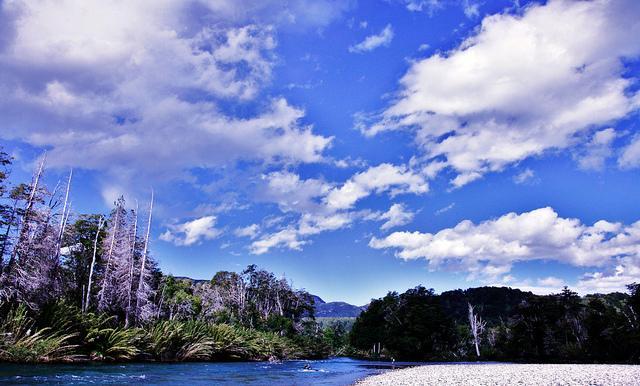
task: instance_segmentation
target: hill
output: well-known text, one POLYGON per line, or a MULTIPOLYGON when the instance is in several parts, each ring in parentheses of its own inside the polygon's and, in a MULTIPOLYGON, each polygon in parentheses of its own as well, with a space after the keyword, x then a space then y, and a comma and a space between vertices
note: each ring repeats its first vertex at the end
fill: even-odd
POLYGON ((366 306, 357 306, 349 304, 345 302, 326 302, 316 295, 313 295, 315 308, 315 317, 332 318, 336 318, 355 317, 359 316, 362 311, 366 309, 366 306))

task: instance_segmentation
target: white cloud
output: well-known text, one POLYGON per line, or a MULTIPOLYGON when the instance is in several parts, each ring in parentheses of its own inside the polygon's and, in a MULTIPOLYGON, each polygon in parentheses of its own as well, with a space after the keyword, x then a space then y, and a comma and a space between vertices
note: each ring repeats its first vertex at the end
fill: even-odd
POLYGON ((532 180, 535 176, 535 172, 532 169, 528 168, 513 177, 513 181, 517 184, 523 184, 527 182, 532 180))
POLYGON ((589 170, 603 170, 606 159, 610 157, 612 153, 611 145, 616 136, 616 131, 612 128, 608 128, 596 132, 592 137, 590 141, 586 144, 584 152, 578 158, 579 165, 582 169, 589 170))
POLYGON ((412 212, 406 209, 404 205, 399 203, 396 203, 391 206, 387 212, 381 213, 379 212, 368 215, 365 219, 382 220, 387 220, 381 225, 380 230, 385 231, 394 227, 405 225, 411 222, 415 216, 415 212, 412 212))
MULTIPOLYGON (((195 3, 175 1, 100 2, 67 0, 34 2, 11 1, 0 4, 0 20, 8 20, 8 30, 0 45, 0 110, 3 127, 1 137, 23 141, 35 146, 49 148, 49 166, 72 166, 105 171, 122 186, 139 176, 160 179, 183 177, 192 168, 232 165, 239 160, 266 162, 315 162, 323 159, 323 152, 330 144, 331 138, 314 134, 311 127, 299 123, 305 112, 289 104, 285 99, 265 97, 256 102, 255 97, 271 79, 276 44, 274 28, 268 25, 240 24, 257 18, 234 1, 198 2, 198 12, 194 12, 195 3), (230 101, 244 105, 246 113, 239 116, 224 111, 221 105, 230 101)), ((304 9, 300 0, 283 7, 273 3, 278 10, 295 8, 304 13, 330 5, 328 1, 315 2, 304 9)))
POLYGON ((221 233, 221 231, 215 227, 217 219, 215 216, 205 216, 200 218, 182 223, 183 224, 170 225, 166 231, 160 235, 160 239, 167 242, 170 242, 178 246, 189 246, 200 243, 205 240, 211 240, 217 238, 221 233))
POLYGON ((454 269, 468 272, 471 278, 488 278, 492 281, 499 276, 509 273, 513 264, 518 262, 536 260, 552 260, 580 267, 600 267, 606 270, 623 262, 626 266, 640 267, 640 221, 628 226, 601 220, 590 226, 582 224, 578 219, 562 218, 552 209, 547 207, 520 214, 510 213, 493 220, 488 220, 477 225, 467 220, 461 222, 454 227, 441 230, 436 233, 406 232, 395 232, 382 239, 372 238, 369 244, 374 249, 392 248, 397 250, 397 256, 406 260, 425 258, 432 268, 445 264, 454 269))
POLYGON ((586 274, 578 282, 576 288, 579 293, 600 293, 621 292, 626 293, 626 285, 639 282, 640 280, 640 259, 635 258, 635 261, 626 261, 617 266, 608 273, 599 271, 586 274))
POLYGON ((435 11, 439 9, 443 8, 442 0, 398 0, 404 4, 408 11, 416 12, 425 11, 431 15, 435 11))
POLYGON ((195 3, 203 4, 215 15, 222 20, 231 20, 244 23, 259 19, 267 23, 275 23, 285 27, 299 27, 304 29, 325 27, 333 21, 341 17, 344 12, 353 7, 355 1, 349 0, 291 0, 284 2, 280 0, 203 0, 195 3))
POLYGON ((326 215, 317 215, 306 213, 300 218, 298 229, 298 233, 302 236, 306 236, 318 234, 327 231, 331 231, 340 229, 350 225, 353 220, 353 217, 352 213, 346 212, 337 213, 326 215))
POLYGON ((623 149, 622 153, 618 159, 618 165, 623 168, 627 169, 640 167, 640 135, 636 135, 633 139, 630 144, 623 149))
POLYGON ((391 42, 394 36, 394 33, 391 25, 387 25, 379 34, 367 36, 363 41, 359 43, 349 47, 349 52, 358 53, 362 53, 371 51, 379 47, 384 46, 388 46, 391 42))
POLYGON ((480 3, 469 0, 415 0, 397 0, 404 4, 407 10, 414 12, 426 12, 429 16, 433 16, 438 11, 450 5, 460 6, 466 17, 471 18, 479 17, 479 11, 480 3))
POLYGON ((563 288, 566 284, 564 280, 556 277, 551 276, 537 279, 535 282, 531 279, 517 280, 511 275, 505 275, 498 282, 494 282, 488 285, 496 287, 502 287, 506 286, 519 289, 523 291, 531 292, 535 294, 542 295, 556 294, 561 292, 563 288))
MULTIPOLYGON (((531 292, 538 295, 544 295, 557 294, 561 292, 564 286, 550 286, 538 284, 532 284, 527 281, 522 282, 509 283, 507 287, 516 288, 526 292, 531 292)), ((500 284, 491 284, 491 286, 495 286, 500 287, 505 286, 500 284)))
POLYGON ((450 210, 454 208, 455 204, 456 203, 452 203, 435 211, 434 214, 437 216, 449 211, 450 210))
POLYGON ((266 236, 254 242, 250 245, 250 252, 253 254, 260 255, 269 251, 270 249, 283 246, 293 250, 301 250, 301 248, 306 242, 300 240, 297 231, 294 229, 285 229, 278 232, 266 236))
POLYGON ((469 0, 464 0, 463 3, 463 11, 466 17, 470 18, 474 18, 479 16, 480 15, 480 11, 479 10, 480 4, 469 0))
MULTIPOLYGON (((249 247, 250 253, 259 255, 266 253, 271 249, 276 248, 286 248, 294 250, 301 250, 303 246, 309 243, 308 239, 312 236, 325 232, 338 230, 350 226, 359 215, 352 211, 335 211, 320 205, 301 205, 289 203, 283 205, 282 201, 279 201, 281 210, 286 212, 291 210, 300 214, 293 224, 289 224, 283 229, 264 234, 258 239, 252 242, 249 247)), ((297 180, 295 185, 300 184, 304 186, 308 181, 317 181, 316 180, 297 180)))
POLYGON ((390 190, 392 196, 404 193, 422 194, 428 192, 429 188, 428 184, 422 175, 415 173, 404 166, 398 166, 384 163, 374 167, 371 167, 365 171, 357 174, 352 177, 340 187, 333 188, 328 194, 325 199, 326 205, 332 209, 346 209, 351 207, 359 200, 373 193, 382 193, 390 190))
POLYGON ((253 241, 249 247, 250 253, 258 255, 263 254, 274 248, 286 248, 294 250, 301 250, 303 246, 309 243, 307 239, 311 236, 328 231, 333 231, 344 228, 350 225, 354 219, 354 215, 348 211, 343 213, 323 214, 314 214, 308 213, 302 214, 295 225, 291 225, 281 230, 269 234, 265 234, 257 240, 253 241))
POLYGON ((498 14, 484 18, 479 29, 455 49, 445 54, 437 53, 428 58, 414 62, 401 80, 401 89, 396 100, 385 110, 379 121, 362 130, 368 136, 387 130, 408 129, 416 131, 416 140, 423 150, 425 158, 445 159, 448 166, 458 174, 451 182, 457 187, 479 178, 485 173, 499 171, 516 162, 552 149, 559 149, 574 145, 581 133, 624 117, 640 106, 638 94, 628 88, 638 80, 624 74, 623 58, 633 58, 640 54, 640 41, 634 37, 640 34, 640 3, 631 0, 623 1, 600 0, 585 2, 558 0, 528 7, 523 15, 498 14))
POLYGON ((554 287, 558 288, 564 286, 565 284, 564 280, 556 277, 550 276, 549 277, 538 279, 538 285, 550 287, 554 287))
POLYGON ((312 211, 317 211, 321 209, 320 197, 324 197, 331 189, 331 185, 319 179, 302 179, 295 173, 284 171, 278 171, 263 176, 263 181, 267 184, 260 193, 261 199, 277 203, 280 209, 285 212, 293 211, 297 212, 312 211))
POLYGON ((260 226, 257 224, 252 224, 245 227, 238 228, 234 231, 234 235, 238 237, 247 237, 251 239, 255 239, 258 235, 260 230, 260 226))
POLYGON ((325 232, 348 228, 355 220, 385 220, 380 229, 385 230, 408 223, 413 219, 414 214, 400 204, 393 204, 386 213, 363 211, 357 211, 354 207, 358 201, 372 194, 387 193, 391 196, 408 193, 421 194, 428 192, 428 185, 423 175, 415 172, 403 165, 393 165, 384 163, 355 174, 341 185, 332 184, 316 179, 301 179, 299 175, 291 172, 273 172, 262 177, 265 185, 261 187, 260 199, 276 203, 282 212, 296 214, 294 222, 285 226, 275 223, 281 228, 264 234, 258 239, 252 242, 249 248, 252 254, 263 254, 274 248, 286 248, 299 250, 309 242, 309 237, 325 232))

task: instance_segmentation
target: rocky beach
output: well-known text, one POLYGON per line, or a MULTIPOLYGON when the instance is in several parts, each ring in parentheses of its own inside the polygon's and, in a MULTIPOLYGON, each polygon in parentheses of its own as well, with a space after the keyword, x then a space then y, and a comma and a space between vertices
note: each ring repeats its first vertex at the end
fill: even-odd
POLYGON ((640 366, 626 365, 540 364, 439 364, 421 366, 397 370, 370 377, 358 382, 358 386, 383 386, 445 385, 452 386, 462 385, 489 386, 526 385, 531 386, 564 385, 586 385, 627 386, 640 384, 640 366))

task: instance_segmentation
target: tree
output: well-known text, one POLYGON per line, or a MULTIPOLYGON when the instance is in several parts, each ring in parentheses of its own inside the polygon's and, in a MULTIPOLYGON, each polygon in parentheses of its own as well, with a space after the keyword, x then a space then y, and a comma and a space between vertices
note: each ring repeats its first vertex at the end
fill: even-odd
POLYGON ((452 320, 444 314, 438 297, 433 290, 418 286, 399 295, 395 292, 391 292, 381 299, 373 300, 367 309, 356 320, 351 332, 350 341, 357 349, 368 350, 375 347, 376 354, 381 353, 400 359, 423 360, 441 360, 451 357, 451 351, 457 339, 455 326, 452 320))
POLYGON ((179 280, 170 275, 164 277, 161 284, 161 303, 158 308, 158 314, 171 320, 184 320, 192 318, 201 312, 202 305, 202 299, 198 296, 194 295, 194 287, 190 281, 185 279, 179 280))
MULTIPOLYGON (((99 218, 93 242, 91 262, 89 268, 86 290, 82 291, 86 293, 82 305, 82 310, 85 314, 88 308, 89 308, 91 296, 93 280, 93 276, 96 264, 96 259, 98 251, 99 241, 102 231, 104 224, 104 219, 101 215, 99 218)), ((84 247, 83 250, 87 250, 84 247)))
POLYGON ((59 296, 63 290, 62 275, 60 268, 60 253, 61 224, 65 223, 64 218, 68 216, 65 209, 61 214, 58 210, 61 201, 56 187, 52 192, 40 184, 44 171, 45 157, 43 157, 34 174, 31 185, 26 188, 21 188, 19 193, 28 192, 24 201, 24 207, 18 213, 18 227, 8 263, 4 268, 1 279, 2 285, 2 297, 9 303, 23 303, 33 310, 59 296), (61 215, 62 220, 55 221, 61 215))
POLYGON ((474 344, 477 357, 480 357, 480 351, 479 347, 481 339, 481 336, 484 331, 486 324, 479 316, 477 313, 474 313, 474 307, 468 302, 468 315, 470 328, 473 339, 474 344))
POLYGON ((154 194, 152 189, 149 209, 146 234, 144 240, 144 245, 141 256, 141 260, 139 274, 139 278, 136 293, 136 301, 135 314, 137 322, 144 322, 149 320, 154 316, 154 312, 152 298, 154 294, 154 290, 152 284, 153 276, 152 263, 150 258, 148 255, 148 251, 154 199, 154 194))
POLYGON ((128 266, 129 257, 131 248, 128 230, 129 224, 124 198, 120 197, 115 203, 115 207, 110 216, 107 236, 104 240, 102 261, 104 265, 99 293, 98 294, 98 311, 109 311, 123 317, 126 311, 126 288, 122 287, 123 281, 122 274, 128 266))

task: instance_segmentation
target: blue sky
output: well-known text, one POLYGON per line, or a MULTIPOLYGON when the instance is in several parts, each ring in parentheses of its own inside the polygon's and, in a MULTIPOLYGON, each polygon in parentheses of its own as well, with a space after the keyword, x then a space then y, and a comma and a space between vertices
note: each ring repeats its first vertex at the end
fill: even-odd
POLYGON ((219 270, 239 270, 251 262, 292 279, 294 284, 326 299, 363 304, 388 292, 422 284, 440 291, 482 285, 508 285, 547 294, 568 285, 582 293, 615 291, 640 278, 640 148, 639 105, 640 5, 634 1, 477 1, 471 0, 305 1, 165 1, 131 3, 5 1, 0 3, 0 136, 3 148, 16 158, 12 181, 28 180, 38 157, 47 149, 48 183, 54 184, 74 168, 73 207, 77 213, 107 212, 117 195, 146 207, 151 186, 156 194, 152 250, 164 272, 206 279, 219 270))

